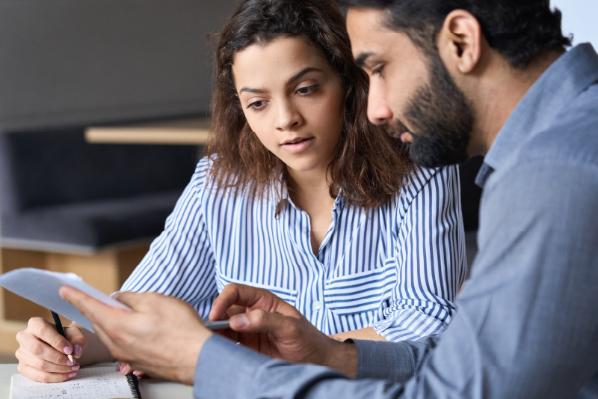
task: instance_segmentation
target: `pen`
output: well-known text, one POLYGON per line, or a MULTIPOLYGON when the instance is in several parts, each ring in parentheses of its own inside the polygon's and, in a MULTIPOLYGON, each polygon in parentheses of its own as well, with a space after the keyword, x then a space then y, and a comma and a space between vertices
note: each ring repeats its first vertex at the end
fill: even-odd
MULTIPOLYGON (((60 319, 59 315, 53 311, 51 311, 52 316, 55 324, 56 329, 59 333, 61 335, 66 338, 65 332, 60 319)), ((75 365, 72 354, 68 354, 67 357, 71 363, 71 365, 75 365)))
POLYGON ((229 321, 227 320, 222 320, 220 321, 205 321, 204 323, 205 327, 211 330, 228 329, 229 327, 229 321))

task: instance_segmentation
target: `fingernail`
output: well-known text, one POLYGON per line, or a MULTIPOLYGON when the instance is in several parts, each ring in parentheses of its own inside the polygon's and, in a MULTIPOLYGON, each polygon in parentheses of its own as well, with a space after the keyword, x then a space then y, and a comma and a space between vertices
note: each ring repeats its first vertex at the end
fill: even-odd
POLYGON ((80 367, 80 365, 76 365, 78 364, 74 365, 71 367, 71 370, 75 371, 79 369, 80 367))
POLYGON ((142 375, 144 373, 141 371, 136 370, 132 372, 134 373, 133 374, 138 377, 142 375))
POLYGON ((63 350, 63 352, 67 355, 69 355, 73 353, 73 348, 70 346, 65 346, 63 350))
POLYGON ((74 347, 74 353, 75 357, 80 357, 82 353, 82 349, 81 345, 77 344, 74 347))
POLYGON ((230 323, 231 327, 239 329, 249 326, 249 321, 246 315, 244 314, 240 314, 232 317, 231 316, 230 323))
POLYGON ((68 378, 71 378, 76 376, 77 374, 77 372, 72 372, 68 374, 68 378))

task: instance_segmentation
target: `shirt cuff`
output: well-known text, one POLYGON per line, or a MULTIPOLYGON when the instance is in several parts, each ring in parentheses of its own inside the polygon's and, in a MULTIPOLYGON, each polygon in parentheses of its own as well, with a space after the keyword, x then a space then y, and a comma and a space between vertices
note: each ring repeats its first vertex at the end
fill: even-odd
POLYGON ((252 387, 253 377, 260 367, 272 359, 236 343, 214 333, 205 343, 200 352, 196 366, 194 385, 194 398, 228 398, 232 399, 246 397, 248 390, 252 387))
POLYGON ((408 341, 400 342, 391 342, 358 340, 354 340, 357 350, 358 357, 357 372, 357 378, 366 378, 385 379, 397 382, 405 382, 415 374, 416 362, 412 345, 408 341))

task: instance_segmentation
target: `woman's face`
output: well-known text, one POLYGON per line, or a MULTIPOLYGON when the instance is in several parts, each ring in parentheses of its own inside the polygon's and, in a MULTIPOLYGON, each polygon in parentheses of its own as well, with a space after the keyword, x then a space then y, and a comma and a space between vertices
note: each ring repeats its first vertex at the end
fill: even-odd
POLYGON ((319 49, 309 44, 306 40, 296 37, 280 37, 264 44, 254 44, 236 53, 234 57, 232 69, 236 88, 245 117, 250 127, 265 147, 287 165, 290 171, 299 172, 326 170, 339 139, 342 127, 344 100, 344 93, 340 77, 328 63, 319 49))

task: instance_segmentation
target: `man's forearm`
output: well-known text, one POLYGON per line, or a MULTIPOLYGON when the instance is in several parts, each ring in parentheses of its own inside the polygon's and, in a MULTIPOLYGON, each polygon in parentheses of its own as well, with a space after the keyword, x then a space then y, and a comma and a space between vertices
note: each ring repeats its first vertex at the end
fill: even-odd
MULTIPOLYGON (((292 364, 270 358, 245 347, 237 345, 222 337, 214 335, 204 345, 198 359, 194 387, 194 398, 221 398, 238 399, 250 397, 269 397, 290 398, 305 397, 308 392, 310 398, 350 397, 356 399, 383 399, 398 398, 402 389, 399 384, 388 388, 388 382, 367 380, 361 381, 352 380, 330 368, 311 364, 292 364)), ((352 351, 357 349, 353 344, 341 344, 348 351, 338 360, 350 358, 352 351)))

